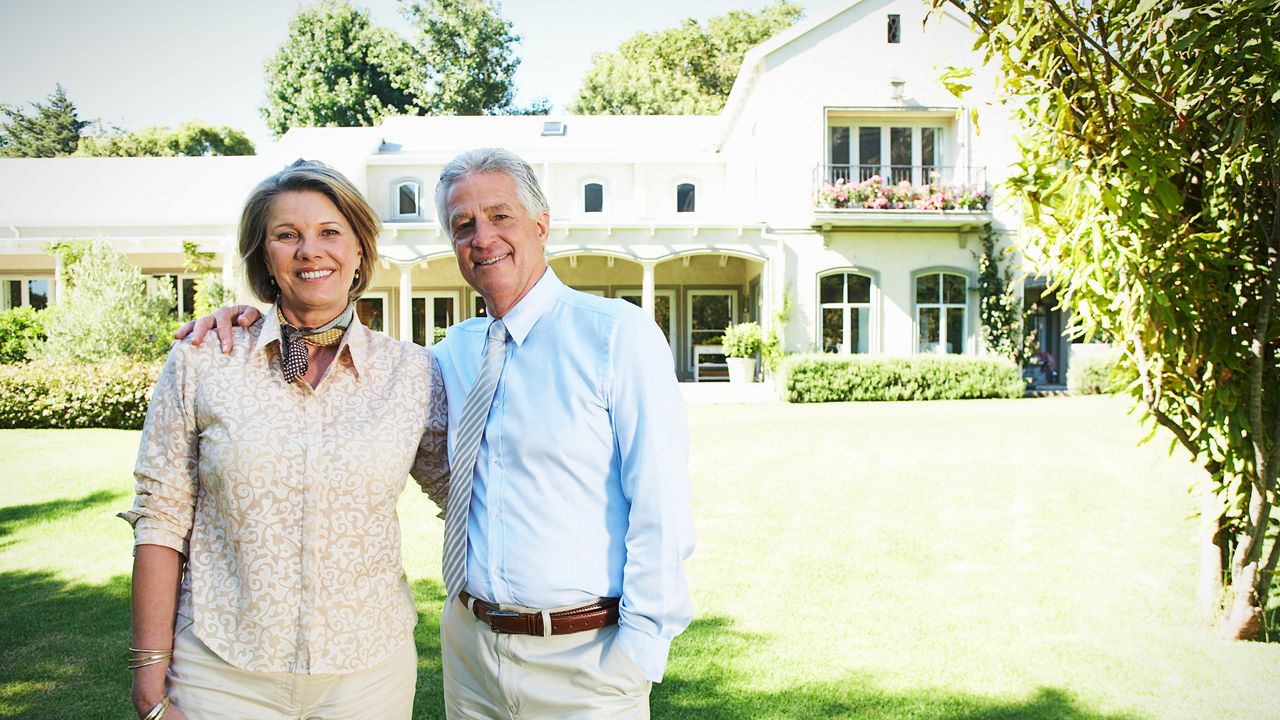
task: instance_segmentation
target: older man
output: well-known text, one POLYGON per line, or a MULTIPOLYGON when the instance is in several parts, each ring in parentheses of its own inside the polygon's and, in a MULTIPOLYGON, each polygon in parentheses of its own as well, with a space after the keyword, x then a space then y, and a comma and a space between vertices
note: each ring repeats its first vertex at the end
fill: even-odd
POLYGON ((462 276, 485 299, 487 314, 456 325, 434 349, 448 391, 451 481, 447 511, 443 565, 447 598, 441 622, 446 707, 450 718, 647 718, 650 683, 662 680, 671 640, 687 627, 693 614, 682 565, 693 549, 686 418, 666 340, 653 320, 628 302, 600 298, 567 288, 547 266, 544 253, 549 224, 549 205, 530 166, 508 150, 484 149, 465 152, 444 167, 435 195, 440 224, 450 236, 462 276))
POLYGON ((688 474, 688 431, 668 345, 654 321, 628 302, 603 299, 567 288, 547 266, 544 253, 549 223, 548 203, 530 166, 507 150, 485 149, 464 153, 445 166, 436 190, 437 215, 452 240, 461 274, 484 298, 489 315, 458 324, 435 349, 450 399, 451 490, 446 520, 445 577, 448 599, 442 620, 446 703, 451 717, 647 717, 650 682, 662 679, 670 642, 691 620, 691 607, 682 568, 693 543, 688 474))

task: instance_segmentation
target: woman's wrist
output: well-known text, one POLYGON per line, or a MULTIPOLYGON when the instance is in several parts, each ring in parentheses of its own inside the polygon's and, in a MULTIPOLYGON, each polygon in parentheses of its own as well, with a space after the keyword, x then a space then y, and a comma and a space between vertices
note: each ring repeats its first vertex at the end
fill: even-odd
POLYGON ((165 696, 165 672, 161 668, 158 673, 152 666, 134 671, 134 677, 132 693, 132 699, 134 706, 140 717, 144 716, 154 708, 165 696))

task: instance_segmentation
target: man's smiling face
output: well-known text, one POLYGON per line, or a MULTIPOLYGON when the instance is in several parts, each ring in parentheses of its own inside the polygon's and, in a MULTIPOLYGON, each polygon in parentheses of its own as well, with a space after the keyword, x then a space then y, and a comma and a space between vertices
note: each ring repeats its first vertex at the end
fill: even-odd
POLYGON ((532 218, 520 200, 515 181, 504 173, 491 172, 468 175, 456 182, 449 191, 446 202, 454 249, 463 278, 484 297, 491 315, 501 317, 535 285, 546 269, 544 251, 549 221, 547 212, 532 218))

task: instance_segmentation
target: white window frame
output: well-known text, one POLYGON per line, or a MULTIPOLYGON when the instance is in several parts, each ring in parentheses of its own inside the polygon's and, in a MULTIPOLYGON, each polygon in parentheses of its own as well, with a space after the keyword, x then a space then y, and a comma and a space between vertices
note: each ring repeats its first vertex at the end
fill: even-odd
MULTIPOLYGON (((20 283, 20 303, 18 307, 30 307, 30 289, 29 285, 31 281, 45 281, 48 287, 46 308, 54 306, 56 299, 56 278, 52 275, 0 275, 0 282, 15 281, 20 283)), ((7 290, 0 299, 0 310, 8 310, 13 308, 9 303, 7 290)))
POLYGON ((682 364, 686 370, 692 373, 694 369, 694 348, 692 320, 694 302, 694 298, 702 296, 728 296, 730 300, 730 323, 737 322, 738 315, 739 291, 731 288, 703 288, 685 290, 685 324, 683 336, 684 343, 688 350, 682 364))
MULTIPOLYGON (((175 279, 174 285, 176 296, 175 306, 178 319, 183 320, 188 319, 184 313, 191 312, 194 317, 194 308, 186 308, 184 295, 182 289, 184 283, 191 283, 200 276, 198 274, 181 272, 174 272, 151 273, 148 278, 150 284, 157 282, 162 278, 171 277, 175 279)), ((149 285, 149 290, 155 290, 154 285, 149 285)))
POLYGON ((417 178, 400 178, 392 183, 391 204, 391 217, 395 219, 423 219, 423 203, 422 184, 417 178), (415 203, 417 210, 413 213, 401 213, 399 204, 400 190, 404 185, 415 185, 415 203))
POLYGON ((914 272, 911 281, 911 294, 913 309, 914 330, 912 340, 914 354, 930 354, 949 355, 946 349, 947 327, 947 310, 958 308, 964 310, 964 318, 961 330, 961 355, 970 355, 970 328, 972 324, 970 297, 974 288, 974 279, 970 273, 954 268, 930 268, 914 272), (936 307, 939 311, 939 339, 933 351, 920 350, 921 309, 936 307), (922 303, 917 300, 917 284, 920 279, 932 275, 939 275, 939 303, 922 303), (942 276, 951 275, 963 278, 965 282, 965 297, 962 303, 946 303, 942 276))
MULTIPOLYGON (((460 317, 463 310, 460 291, 432 290, 411 292, 411 314, 413 301, 420 300, 424 301, 424 316, 426 323, 424 330, 425 347, 431 347, 434 343, 434 324, 433 301, 440 298, 454 300, 454 324, 462 321, 460 317)), ((412 316, 410 322, 410 337, 406 339, 412 342, 412 316)))
MULTIPOLYGON (((816 278, 815 295, 817 308, 815 334, 817 351, 823 352, 823 311, 829 309, 841 309, 843 317, 842 330, 841 354, 860 354, 873 355, 880 352, 878 314, 880 286, 879 273, 865 268, 839 267, 826 270, 818 274, 816 278), (824 277, 856 275, 870 279, 869 301, 865 303, 852 303, 845 301, 838 303, 824 303, 821 299, 821 284, 824 277), (853 311, 866 308, 868 314, 867 333, 867 348, 865 353, 860 353, 850 347, 849 343, 853 311)), ((847 298, 847 285, 842 296, 847 298)))
POLYGON ((607 185, 603 180, 595 179, 589 179, 582 182, 580 198, 581 198, 580 213, 585 216, 604 216, 608 211, 608 200, 607 185), (586 197, 587 187, 591 185, 599 185, 601 190, 601 207, 599 211, 590 211, 586 210, 586 197))
POLYGON ((696 215, 700 212, 699 190, 699 182, 694 179, 679 179, 673 185, 673 191, 675 206, 672 210, 672 214, 679 216, 691 216, 696 215), (688 184, 693 188, 694 208, 692 211, 681 211, 679 208, 679 186, 688 184))

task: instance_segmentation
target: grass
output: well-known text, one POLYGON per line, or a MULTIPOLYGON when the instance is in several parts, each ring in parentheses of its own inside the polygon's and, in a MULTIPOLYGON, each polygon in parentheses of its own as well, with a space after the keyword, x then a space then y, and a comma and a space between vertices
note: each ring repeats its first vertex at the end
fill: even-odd
MULTIPOLYGON (((1280 644, 1225 642, 1193 621, 1194 503, 1186 492, 1198 470, 1154 445, 1134 447, 1142 433, 1119 400, 1093 397, 1032 400, 810 405, 701 405, 691 407, 698 550, 687 566, 699 616, 674 645, 666 681, 653 689, 653 715, 658 718, 931 718, 951 720, 1055 719, 1280 718, 1280 644)), ((112 514, 129 504, 136 433, 109 431, 1 431, 0 444, 0 717, 131 719, 123 651, 128 638, 129 528, 112 514)), ((418 718, 440 718, 438 642, 440 523, 426 499, 410 489, 401 502, 406 564, 420 609, 418 718)))

